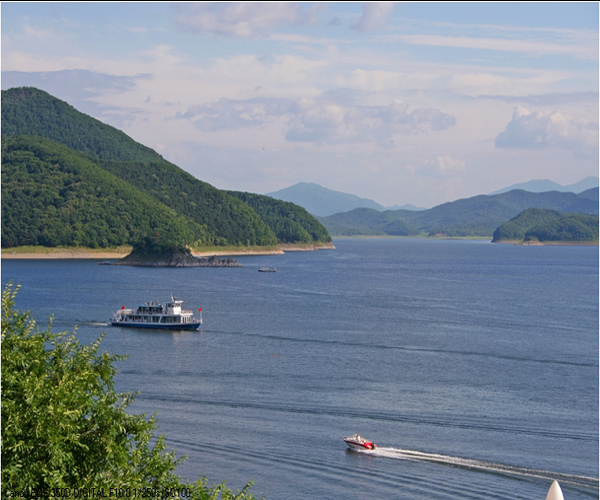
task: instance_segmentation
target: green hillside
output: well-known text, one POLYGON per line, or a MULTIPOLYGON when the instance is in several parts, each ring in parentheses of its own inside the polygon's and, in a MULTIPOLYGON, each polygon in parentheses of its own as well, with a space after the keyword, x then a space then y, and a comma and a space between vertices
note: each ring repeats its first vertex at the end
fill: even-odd
POLYGON ((537 226, 541 226, 555 223, 562 219, 563 215, 559 211, 535 208, 531 208, 522 212, 514 218, 498 227, 493 234, 492 242, 513 241, 524 241, 527 231, 537 226))
MULTIPOLYGON (((580 195, 564 192, 532 193, 520 190, 516 190, 496 195, 481 195, 439 205, 430 209, 416 212, 405 210, 379 212, 367 209, 358 209, 342 214, 318 218, 331 234, 336 236, 349 235, 398 235, 425 234, 429 235, 442 234, 449 236, 491 236, 500 225, 514 217, 524 210, 534 207, 555 210, 562 213, 572 212, 593 214, 598 212, 598 202, 594 200, 594 190, 586 191, 580 195)), ((594 188, 597 197, 598 188, 594 188)))
POLYGON ((598 228, 599 220, 598 215, 578 214, 565 214, 552 210, 532 208, 524 211, 514 218, 497 228, 493 236, 493 242, 524 241, 557 242, 597 242, 599 232, 598 228))
POLYGON ((208 235, 206 228, 188 218, 184 217, 97 166, 96 164, 65 146, 41 137, 2 138, 2 247, 8 247, 28 245, 55 246, 83 246, 93 248, 126 245, 146 234, 157 233, 163 238, 184 242, 203 241, 208 235))
POLYGON ((201 243, 208 246, 216 245, 269 246, 277 245, 277 237, 261 219, 257 213, 240 200, 198 179, 167 161, 162 160, 151 162, 125 162, 99 161, 99 165, 109 172, 181 214, 208 228, 211 237, 201 243))
POLYGON ((278 243, 326 243, 331 242, 331 237, 325 228, 305 209, 293 203, 279 200, 266 196, 243 192, 227 191, 228 194, 239 199, 253 209, 277 236, 278 243))
POLYGON ((556 242, 599 242, 599 215, 571 214, 565 216, 558 221, 542 225, 536 226, 527 231, 524 239, 525 241, 556 242))
POLYGON ((2 136, 34 135, 44 137, 60 143, 74 150, 98 159, 130 161, 150 161, 162 159, 156 152, 134 141, 122 132, 78 111, 70 105, 36 88, 24 87, 2 91, 1 108, 1 122, 2 136))
MULTIPOLYGON (((164 212, 164 217, 179 221, 174 226, 184 225, 188 243, 204 246, 226 245, 245 246, 272 246, 277 244, 276 234, 254 209, 240 199, 195 178, 178 167, 166 161, 154 151, 136 142, 120 131, 77 111, 70 105, 34 88, 20 88, 2 91, 2 140, 15 154, 2 160, 3 232, 2 247, 30 244, 31 240, 49 246, 69 245, 73 242, 82 246, 112 246, 115 242, 131 244, 132 238, 155 227, 164 231, 164 225, 157 222, 156 216, 138 226, 139 217, 131 215, 130 230, 123 232, 113 210, 107 206, 109 200, 122 208, 123 203, 139 208, 139 200, 152 201, 155 212, 164 212), (55 161, 62 176, 61 165, 74 165, 81 162, 85 169, 79 172, 78 186, 96 185, 96 179, 85 177, 101 170, 118 182, 108 183, 102 192, 107 201, 101 210, 98 200, 92 200, 87 191, 79 189, 70 192, 58 187, 53 199, 62 210, 47 209, 44 214, 45 226, 57 229, 47 232, 53 236, 41 238, 33 228, 40 206, 35 194, 48 191, 43 184, 47 183, 51 165, 46 160, 47 150, 52 148, 47 140, 39 152, 38 169, 26 174, 30 189, 21 190, 15 176, 23 175, 22 168, 28 168, 26 160, 17 168, 17 148, 24 147, 23 155, 31 154, 29 141, 13 141, 8 139, 24 135, 44 137, 62 145, 53 149, 53 154, 62 161, 55 161), (65 203, 82 211, 89 210, 106 230, 89 230, 104 236, 82 239, 71 234, 80 231, 73 216, 66 217, 65 203), (26 224, 21 229, 11 220, 26 224), (68 204, 62 194, 70 196, 68 204)), ((272 226, 294 225, 296 221, 270 220, 272 226)), ((310 225, 316 225, 327 235, 326 231, 311 215, 310 225)), ((305 242, 306 235, 298 232, 300 238, 291 242, 305 242)), ((55 181, 58 186, 71 181, 61 178, 55 181)), ((268 205, 268 197, 261 197, 261 201, 268 205)), ((266 206, 262 209, 257 201, 256 210, 267 210, 266 206)), ((282 211, 274 218, 287 216, 282 211)))
POLYGON ((571 242, 589 242, 598 241, 598 216, 585 214, 563 214, 554 210, 547 210, 536 208, 530 208, 522 212, 514 218, 499 227, 494 232, 493 242, 498 243, 510 241, 571 242))

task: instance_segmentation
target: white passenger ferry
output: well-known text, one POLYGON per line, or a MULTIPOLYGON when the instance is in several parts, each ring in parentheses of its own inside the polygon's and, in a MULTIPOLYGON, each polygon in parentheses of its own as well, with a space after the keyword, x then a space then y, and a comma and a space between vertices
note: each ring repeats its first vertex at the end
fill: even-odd
POLYGON ((136 310, 132 309, 128 309, 124 306, 112 316, 111 322, 112 326, 128 327, 162 329, 185 330, 197 330, 202 323, 201 313, 201 309, 199 308, 200 317, 195 317, 193 310, 186 310, 182 309, 182 300, 177 300, 171 296, 171 301, 164 304, 156 302, 147 302, 146 304, 138 306, 136 310))

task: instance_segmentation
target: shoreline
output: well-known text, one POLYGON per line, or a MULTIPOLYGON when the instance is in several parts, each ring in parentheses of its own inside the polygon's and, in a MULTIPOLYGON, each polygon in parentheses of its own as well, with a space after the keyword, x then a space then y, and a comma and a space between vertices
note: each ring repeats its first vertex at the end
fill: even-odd
MULTIPOLYGON (((20 248, 2 249, 1 260, 21 259, 38 260, 47 259, 83 259, 98 260, 121 259, 128 255, 131 251, 131 247, 121 247, 113 249, 67 248, 28 247, 20 248)), ((328 249, 335 249, 334 243, 320 244, 281 244, 274 248, 264 248, 256 247, 247 249, 241 248, 235 248, 219 250, 215 249, 192 249, 191 254, 196 257, 225 256, 241 256, 282 255, 287 252, 302 251, 314 251, 328 249)))
POLYGON ((544 242, 536 241, 501 240, 499 241, 492 241, 492 243, 497 244, 510 244, 518 246, 599 246, 599 241, 575 241, 571 242, 565 241, 548 241, 544 242))

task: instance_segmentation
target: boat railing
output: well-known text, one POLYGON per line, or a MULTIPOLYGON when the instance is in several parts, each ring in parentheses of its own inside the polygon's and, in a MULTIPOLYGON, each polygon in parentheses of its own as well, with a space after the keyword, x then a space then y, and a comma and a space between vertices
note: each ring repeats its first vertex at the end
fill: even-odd
MULTIPOLYGON (((161 311, 142 311, 138 310, 134 312, 132 309, 127 309, 125 310, 120 310, 118 314, 134 314, 140 316, 153 316, 158 314, 162 315, 169 314, 167 315, 173 314, 173 312, 161 311)), ((180 309, 181 314, 192 314, 195 312, 190 309, 180 309)))

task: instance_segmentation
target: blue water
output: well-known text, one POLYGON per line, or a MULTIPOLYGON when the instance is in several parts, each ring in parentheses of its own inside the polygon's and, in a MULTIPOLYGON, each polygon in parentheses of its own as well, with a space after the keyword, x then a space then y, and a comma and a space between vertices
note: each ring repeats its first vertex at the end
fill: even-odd
POLYGON ((553 477, 559 479, 566 500, 598 498, 598 331, 598 247, 523 247, 482 242, 392 238, 387 239, 335 239, 336 250, 238 258, 243 268, 155 269, 97 265, 97 261, 2 261, 2 281, 22 284, 17 300, 18 309, 30 309, 42 327, 54 313, 53 331, 71 330, 75 324, 82 341, 89 343, 105 332, 104 349, 130 358, 118 364, 117 390, 142 392, 131 410, 159 416, 159 431, 166 435, 168 446, 189 457, 178 473, 192 480, 201 475, 237 490, 254 479, 253 493, 270 499, 544 499, 553 477), (204 324, 200 332, 158 332, 107 326, 112 311, 149 300, 166 300, 172 292, 186 307, 203 310, 204 324), (357 431, 380 445, 374 452, 347 451, 341 437, 357 431), (277 273, 258 273, 260 266, 277 266, 277 273))

